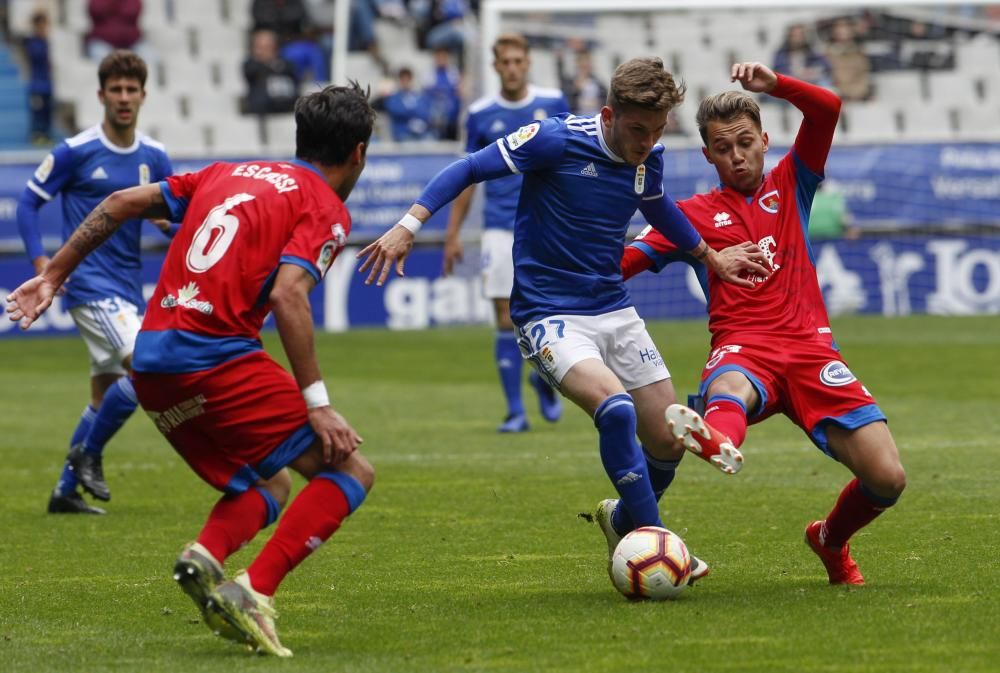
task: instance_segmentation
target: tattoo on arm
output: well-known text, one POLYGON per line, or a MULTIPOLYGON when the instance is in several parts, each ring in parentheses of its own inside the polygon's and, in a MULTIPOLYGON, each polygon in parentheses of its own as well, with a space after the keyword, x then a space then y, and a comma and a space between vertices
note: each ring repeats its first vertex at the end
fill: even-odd
POLYGON ((91 212, 74 232, 68 243, 80 256, 85 256, 96 248, 109 237, 119 226, 120 222, 115 220, 107 211, 103 203, 91 212))

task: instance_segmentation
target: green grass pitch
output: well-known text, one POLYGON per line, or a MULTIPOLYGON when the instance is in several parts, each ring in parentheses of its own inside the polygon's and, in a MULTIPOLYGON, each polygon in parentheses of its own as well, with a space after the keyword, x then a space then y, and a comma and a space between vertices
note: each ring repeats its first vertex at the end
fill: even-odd
MULTIPOLYGON (((333 401, 365 438, 364 450, 377 468, 375 491, 338 534, 289 577, 278 594, 279 632, 296 657, 286 662, 255 656, 211 635, 169 576, 176 552, 195 536, 216 495, 190 472, 141 413, 109 445, 104 464, 113 495, 107 517, 54 517, 43 512, 88 387, 84 348, 76 338, 0 342, 0 485, 0 669, 9 673, 49 671, 356 671, 361 672, 456 671, 869 672, 996 671, 1000 660, 1000 460, 1000 317, 900 319, 854 318, 835 321, 835 331, 854 372, 866 383, 890 418, 910 481, 900 504, 854 539, 854 554, 869 584, 856 590, 828 586, 822 566, 801 541, 805 523, 825 515, 850 474, 820 453, 783 417, 750 429, 744 471, 731 478, 688 456, 662 504, 665 522, 714 568, 711 577, 668 604, 629 603, 614 591, 605 572, 605 542, 597 527, 578 516, 613 494, 599 463, 594 425, 575 407, 554 427, 541 420, 526 385, 533 430, 521 436, 498 436, 494 430, 503 413, 491 361, 492 331, 484 328, 407 333, 364 331, 318 337, 318 348, 333 401)), ((701 322, 651 325, 682 396, 693 388, 708 346, 701 322)), ((267 533, 229 560, 229 573, 244 567, 267 533)), ((279 350, 273 333, 267 347, 279 350)))

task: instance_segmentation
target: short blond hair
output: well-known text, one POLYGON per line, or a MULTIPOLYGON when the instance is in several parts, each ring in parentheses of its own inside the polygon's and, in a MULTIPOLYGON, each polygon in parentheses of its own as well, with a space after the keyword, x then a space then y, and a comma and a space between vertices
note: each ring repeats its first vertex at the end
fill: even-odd
POLYGON ((495 58, 499 58, 499 52, 502 48, 511 47, 521 49, 527 55, 529 51, 529 44, 527 40, 523 35, 516 33, 504 33, 497 37, 492 47, 495 58))
POLYGON ((750 96, 742 92, 736 91, 727 91, 706 98, 700 103, 696 118, 699 133, 706 146, 708 145, 707 134, 707 127, 709 122, 716 121, 728 122, 744 116, 752 121, 758 130, 762 129, 760 110, 758 103, 750 96))
POLYGON ((676 83, 672 74, 664 68, 663 61, 658 57, 632 59, 621 64, 615 70, 607 98, 607 105, 617 113, 626 107, 637 107, 650 110, 669 111, 684 101, 685 85, 676 83))

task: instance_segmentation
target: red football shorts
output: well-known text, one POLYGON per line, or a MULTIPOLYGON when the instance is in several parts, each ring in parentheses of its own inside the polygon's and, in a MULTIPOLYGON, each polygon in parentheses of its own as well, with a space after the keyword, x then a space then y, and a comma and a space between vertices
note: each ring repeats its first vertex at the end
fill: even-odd
POLYGON ((175 449, 201 478, 217 489, 232 493, 243 492, 261 478, 269 478, 305 451, 317 437, 309 425, 304 399, 293 377, 262 350, 229 361, 208 370, 189 373, 167 374, 135 372, 133 382, 140 404, 175 449))
POLYGON ((769 338, 765 342, 745 339, 737 343, 723 344, 713 349, 702 373, 701 393, 704 397, 710 382, 726 371, 739 371, 749 379, 761 397, 759 409, 748 410, 750 423, 757 423, 776 413, 783 413, 805 430, 819 447, 828 453, 825 426, 832 423, 851 430, 885 418, 875 400, 865 387, 851 372, 836 349, 823 339, 805 340, 769 338))

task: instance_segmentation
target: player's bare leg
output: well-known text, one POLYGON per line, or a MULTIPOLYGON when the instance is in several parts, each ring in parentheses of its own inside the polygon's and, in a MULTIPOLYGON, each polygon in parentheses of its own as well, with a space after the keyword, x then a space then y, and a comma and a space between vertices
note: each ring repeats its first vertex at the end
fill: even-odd
POLYGON ((878 421, 853 430, 848 430, 832 424, 826 427, 829 445, 835 456, 857 476, 842 491, 836 504, 825 520, 811 522, 805 532, 806 542, 824 563, 831 584, 864 584, 864 579, 850 553, 849 539, 856 531, 865 526, 894 504, 905 489, 906 477, 896 446, 886 423, 878 421))

